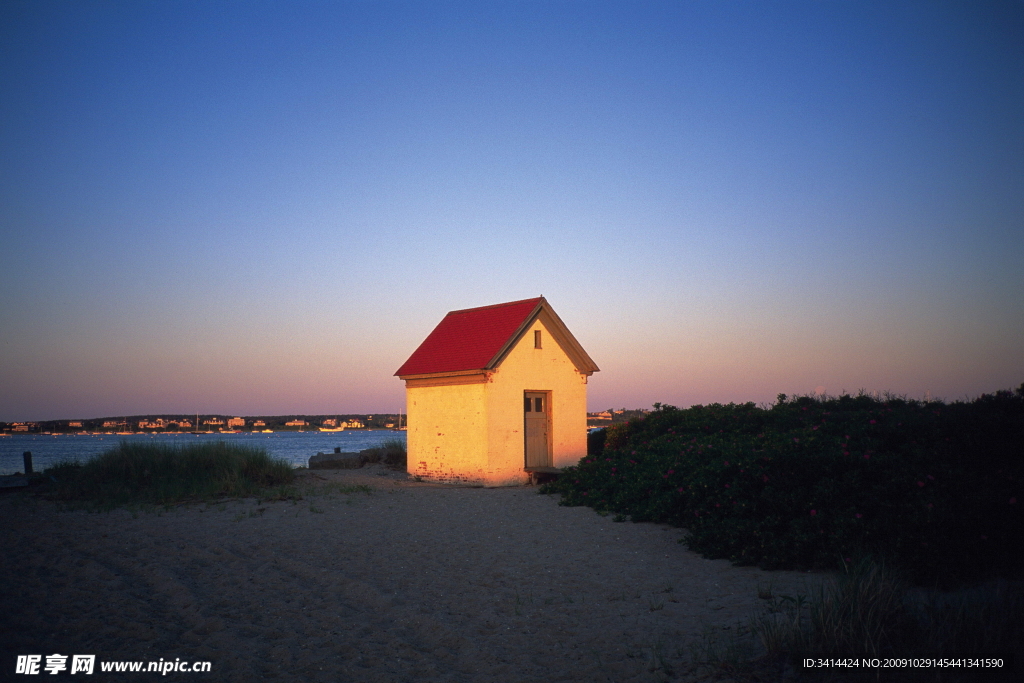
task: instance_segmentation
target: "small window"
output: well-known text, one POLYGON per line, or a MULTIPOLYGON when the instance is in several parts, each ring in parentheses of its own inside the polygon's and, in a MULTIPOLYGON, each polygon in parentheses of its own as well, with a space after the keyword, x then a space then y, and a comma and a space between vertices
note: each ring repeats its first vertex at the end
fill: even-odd
POLYGON ((543 411, 543 398, 538 397, 534 399, 535 401, 535 412, 541 413, 545 411, 543 411))
POLYGON ((534 330, 534 349, 542 349, 542 330, 534 330))
POLYGON ((531 412, 532 405, 532 401, 530 397, 526 397, 525 399, 524 408, 525 412, 531 412))

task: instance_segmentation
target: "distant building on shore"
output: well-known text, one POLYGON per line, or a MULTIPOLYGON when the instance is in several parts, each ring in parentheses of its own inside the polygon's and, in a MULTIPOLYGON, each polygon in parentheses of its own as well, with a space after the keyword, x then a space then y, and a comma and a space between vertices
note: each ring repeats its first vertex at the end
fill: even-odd
POLYGON ((428 480, 493 485, 525 484, 535 472, 552 472, 577 463, 586 453, 586 388, 588 377, 599 369, 543 297, 448 313, 395 374, 406 383, 408 472, 428 480))

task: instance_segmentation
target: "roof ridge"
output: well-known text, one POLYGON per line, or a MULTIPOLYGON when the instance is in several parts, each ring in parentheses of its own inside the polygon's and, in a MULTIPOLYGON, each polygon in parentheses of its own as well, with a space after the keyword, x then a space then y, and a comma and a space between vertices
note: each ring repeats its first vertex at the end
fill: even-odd
POLYGON ((506 306, 522 304, 529 302, 540 302, 544 297, 542 296, 513 301, 471 308, 449 311, 449 314, 472 312, 506 306))

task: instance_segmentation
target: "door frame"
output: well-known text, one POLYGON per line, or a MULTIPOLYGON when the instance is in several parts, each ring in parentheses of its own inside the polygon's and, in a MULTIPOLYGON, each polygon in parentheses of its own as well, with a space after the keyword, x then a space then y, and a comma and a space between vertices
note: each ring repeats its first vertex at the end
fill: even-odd
POLYGON ((525 399, 528 394, 542 394, 546 404, 545 414, 546 430, 546 454, 545 459, 547 464, 543 467, 553 467, 553 415, 552 390, 535 390, 527 389, 523 391, 523 427, 524 439, 523 444, 524 448, 523 455, 523 460, 524 468, 531 467, 528 463, 528 443, 527 420, 525 408, 525 399))

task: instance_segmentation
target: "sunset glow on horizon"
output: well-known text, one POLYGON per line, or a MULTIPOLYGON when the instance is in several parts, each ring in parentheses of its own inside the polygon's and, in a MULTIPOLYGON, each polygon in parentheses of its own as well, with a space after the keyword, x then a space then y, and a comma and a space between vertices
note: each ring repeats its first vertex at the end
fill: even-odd
POLYGON ((0 421, 191 413, 251 415, 394 413, 404 410, 404 383, 392 375, 447 312, 543 295, 601 369, 588 380, 589 410, 774 400, 777 394, 883 392, 955 400, 1024 383, 1024 3, 755 3, 105 2, 14 2, 0 9, 0 421))

